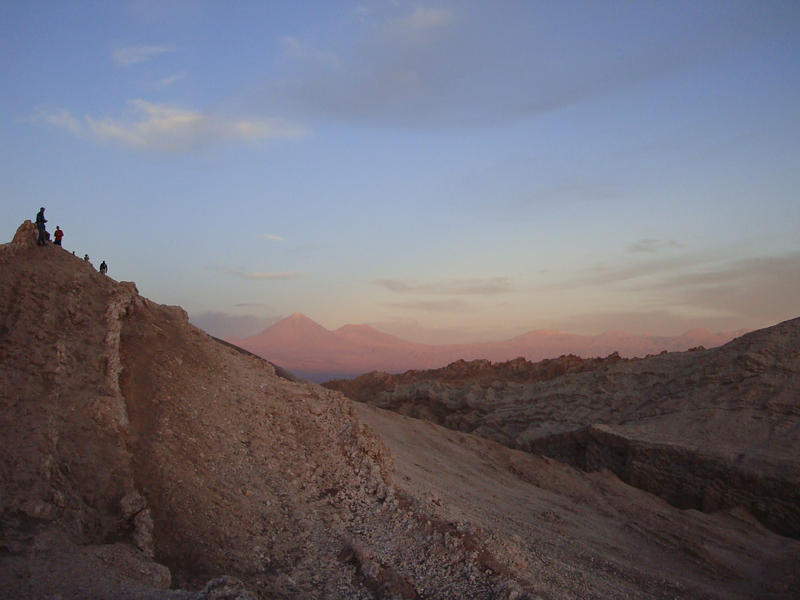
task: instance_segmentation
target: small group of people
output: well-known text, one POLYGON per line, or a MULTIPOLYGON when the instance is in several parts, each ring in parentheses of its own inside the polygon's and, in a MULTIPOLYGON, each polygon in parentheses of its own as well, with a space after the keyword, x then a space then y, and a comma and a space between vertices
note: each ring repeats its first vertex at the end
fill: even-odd
MULTIPOLYGON (((45 211, 45 207, 41 207, 36 216, 35 221, 38 233, 37 241, 37 245, 45 247, 50 240, 50 234, 46 229, 45 224, 47 220, 44 215, 45 211)), ((54 245, 62 246, 62 241, 64 233, 60 226, 56 226, 54 237, 54 245)), ((103 274, 107 274, 108 267, 104 259, 100 264, 99 271, 103 274)), ((84 254, 84 259, 87 263, 90 261, 88 254, 84 254)), ((73 250, 73 255, 76 253, 73 250)))

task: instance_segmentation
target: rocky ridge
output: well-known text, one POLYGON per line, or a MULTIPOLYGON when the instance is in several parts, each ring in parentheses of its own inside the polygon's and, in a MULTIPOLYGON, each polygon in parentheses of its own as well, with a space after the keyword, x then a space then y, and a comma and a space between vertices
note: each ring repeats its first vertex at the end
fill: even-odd
POLYGON ((800 538, 800 318, 745 335, 717 349, 662 354, 642 359, 620 359, 618 355, 586 360, 570 355, 533 364, 521 358, 510 362, 460 361, 435 371, 413 371, 399 375, 371 373, 352 380, 335 381, 324 384, 357 400, 494 440, 510 447, 556 458, 586 471, 611 470, 625 482, 658 495, 678 507, 712 511, 744 506, 777 533, 800 538))
POLYGON ((743 509, 708 514, 679 510, 618 480, 611 472, 585 474, 559 462, 348 400, 340 393, 282 376, 267 362, 214 339, 189 324, 182 308, 159 305, 139 295, 133 283, 116 282, 58 247, 36 247, 34 227, 28 221, 10 244, 0 245, 0 587, 7 598, 205 599, 302 598, 468 598, 516 600, 539 598, 792 598, 800 591, 796 568, 799 543, 766 530, 743 509))
MULTIPOLYGON (((371 598, 371 587, 409 586, 386 565, 363 528, 380 520, 383 529, 415 509, 414 499, 398 497, 387 478, 392 459, 380 439, 357 419, 348 399, 319 387, 285 380, 265 361, 218 342, 190 325, 182 308, 158 305, 138 295, 134 284, 114 281, 60 248, 30 245, 32 228, 28 223, 1 252, 0 323, 1 390, 2 510, 3 588, 21 599, 57 591, 63 597, 138 597, 172 585, 196 589, 217 575, 233 574, 262 597, 287 598, 308 597, 371 598), (88 576, 97 562, 134 564, 129 573, 111 573, 105 578, 88 576), (68 560, 61 576, 43 576, 68 560), (64 590, 64 576, 79 587, 64 590)), ((420 548, 423 528, 415 522, 394 534, 396 544, 420 548)), ((436 575, 437 555, 435 543, 428 554, 429 578, 458 590, 458 584, 436 575)), ((473 561, 465 566, 489 587, 480 564, 473 561)))

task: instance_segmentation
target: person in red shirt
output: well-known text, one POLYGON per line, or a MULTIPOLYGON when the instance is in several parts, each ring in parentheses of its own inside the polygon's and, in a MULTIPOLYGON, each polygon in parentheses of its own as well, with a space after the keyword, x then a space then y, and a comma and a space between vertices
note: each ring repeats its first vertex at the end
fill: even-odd
POLYGON ((57 226, 54 234, 55 240, 54 244, 55 243, 56 245, 61 246, 61 241, 64 235, 63 230, 61 230, 59 226, 57 226))

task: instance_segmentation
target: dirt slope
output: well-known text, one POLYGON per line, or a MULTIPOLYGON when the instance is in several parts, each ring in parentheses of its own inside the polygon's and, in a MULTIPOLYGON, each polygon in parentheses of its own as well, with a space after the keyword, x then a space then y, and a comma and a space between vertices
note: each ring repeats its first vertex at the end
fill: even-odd
POLYGON ((799 544, 760 527, 745 511, 712 515, 680 510, 624 484, 610 473, 588 475, 549 459, 535 458, 489 441, 351 402, 338 392, 280 377, 269 363, 217 341, 190 325, 181 308, 158 305, 138 295, 133 284, 116 282, 59 248, 35 246, 31 224, 22 226, 13 243, 0 246, 0 587, 7 598, 192 598, 367 598, 791 598, 800 590, 794 569, 799 544))
POLYGON ((363 405, 358 413, 387 443, 395 459, 392 476, 401 488, 425 499, 440 523, 456 523, 457 531, 444 524, 434 533, 445 538, 464 534, 460 531, 477 531, 489 538, 480 550, 486 563, 515 574, 524 589, 529 590, 534 598, 560 599, 565 598, 792 598, 800 591, 800 579, 796 570, 800 547, 797 541, 774 535, 742 509, 708 514, 693 510, 680 510, 647 493, 625 485, 608 471, 585 474, 548 458, 517 451, 477 437, 443 429, 428 422, 363 405))

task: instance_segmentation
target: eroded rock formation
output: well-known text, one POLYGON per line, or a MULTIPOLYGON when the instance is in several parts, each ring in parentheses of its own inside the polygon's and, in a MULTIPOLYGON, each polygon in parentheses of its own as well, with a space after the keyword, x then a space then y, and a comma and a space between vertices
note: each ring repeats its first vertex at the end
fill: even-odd
POLYGON ((800 318, 745 335, 717 349, 687 351, 631 360, 616 357, 586 360, 571 356, 534 363, 519 359, 509 362, 461 361, 435 371, 413 371, 400 375, 373 373, 351 380, 338 380, 325 385, 358 400, 492 439, 510 447, 553 457, 585 470, 610 469, 625 482, 658 495, 678 507, 710 511, 743 506, 762 522, 781 535, 800 536, 800 318))

